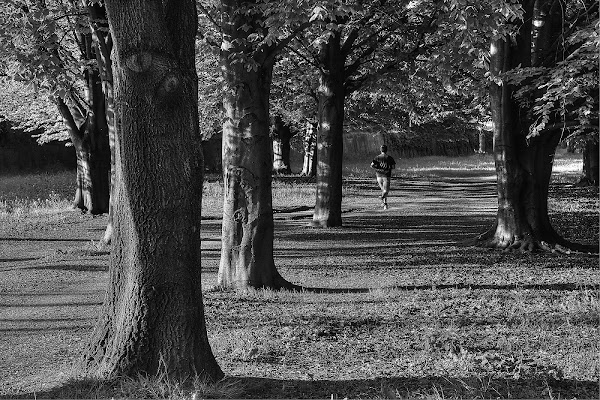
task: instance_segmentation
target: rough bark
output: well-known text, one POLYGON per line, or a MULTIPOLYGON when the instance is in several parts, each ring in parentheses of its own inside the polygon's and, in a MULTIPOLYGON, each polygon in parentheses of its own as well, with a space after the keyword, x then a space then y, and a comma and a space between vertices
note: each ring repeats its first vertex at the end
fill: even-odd
POLYGON ((301 174, 303 176, 311 177, 315 176, 316 172, 316 163, 317 159, 316 154, 316 133, 315 126, 311 122, 307 122, 306 124, 304 140, 304 149, 303 166, 301 174))
POLYGON ((318 227, 338 227, 342 225, 341 211, 342 195, 343 126, 344 116, 344 99, 345 95, 344 78, 345 71, 344 66, 345 58, 341 50, 341 38, 339 32, 335 32, 330 35, 328 40, 322 43, 319 49, 319 57, 322 68, 319 80, 318 95, 319 102, 318 109, 317 158, 318 159, 316 175, 317 184, 315 205, 312 224, 318 227))
POLYGON ((224 194, 221 259, 218 276, 218 285, 225 288, 236 288, 259 287, 280 288, 290 286, 280 275, 275 267, 273 256, 273 245, 274 229, 271 184, 272 177, 271 142, 269 131, 269 98, 274 56, 271 48, 266 47, 254 52, 253 69, 235 59, 241 54, 249 54, 250 50, 243 45, 245 37, 252 33, 254 29, 243 29, 242 26, 254 26, 253 22, 247 20, 248 16, 239 11, 243 2, 236 0, 222 1, 223 31, 223 44, 221 50, 221 68, 225 85, 223 99, 225 114, 223 126, 223 156, 224 194))
MULTIPOLYGON (((496 80, 490 86, 490 95, 494 140, 494 153, 497 176, 498 208, 495 226, 489 231, 478 238, 482 245, 506 249, 516 249, 524 251, 532 251, 538 249, 566 251, 572 250, 595 251, 591 247, 569 243, 554 230, 549 220, 547 202, 554 155, 560 138, 560 130, 544 134, 527 140, 528 128, 531 122, 531 110, 522 107, 513 97, 513 93, 516 88, 504 82, 500 83, 502 74, 518 65, 527 66, 536 65, 535 60, 539 58, 551 39, 552 26, 558 31, 555 19, 548 12, 544 28, 545 32, 532 33, 532 14, 539 11, 538 2, 529 2, 526 6, 525 22, 521 27, 516 42, 501 39, 493 42, 491 47, 490 72, 496 80)), ((536 19, 544 18, 542 14, 537 14, 536 19)))
POLYGON ((273 173, 278 174, 292 174, 290 163, 290 141, 294 134, 290 126, 285 123, 280 116, 275 116, 273 119, 272 135, 273 145, 273 173))
POLYGON ((107 0, 106 5, 115 46, 114 53, 115 105, 118 118, 116 133, 116 174, 113 205, 114 231, 109 271, 109 286, 91 341, 83 356, 82 366, 85 371, 105 377, 148 375, 167 373, 170 377, 184 380, 198 375, 206 379, 218 379, 223 375, 212 354, 206 333, 200 276, 201 238, 200 234, 203 169, 197 110, 197 78, 194 66, 194 47, 197 22, 194 0, 153 1, 135 0, 126 1, 107 0))

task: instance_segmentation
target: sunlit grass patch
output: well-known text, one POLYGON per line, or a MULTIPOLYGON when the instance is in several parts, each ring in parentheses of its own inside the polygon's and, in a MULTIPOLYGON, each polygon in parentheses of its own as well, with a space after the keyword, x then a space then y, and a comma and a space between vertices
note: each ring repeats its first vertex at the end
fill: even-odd
POLYGON ((61 171, 59 172, 46 172, 26 174, 0 175, 0 199, 11 199, 15 198, 22 199, 48 199, 53 193, 60 198, 71 198, 75 192, 75 171, 61 171))
POLYGON ((50 214, 70 208, 72 208, 72 201, 65 198, 61 198, 59 194, 54 192, 50 192, 47 198, 8 198, 4 198, 0 199, 0 216, 13 216, 17 218, 25 216, 29 214, 50 214))
MULTIPOLYGON (((272 186, 272 205, 274 209, 288 209, 296 207, 306 206, 310 207, 314 206, 316 193, 314 184, 302 182, 296 182, 290 183, 277 181, 273 181, 272 186)), ((213 182, 205 182, 203 193, 203 216, 210 216, 215 217, 221 215, 224 200, 223 184, 220 180, 213 182)))
POLYGON ((63 171, 52 173, 42 173, 11 175, 0 175, 0 218, 6 221, 23 219, 28 215, 43 215, 54 214, 72 207, 72 197, 74 193, 74 173, 70 171, 63 171))

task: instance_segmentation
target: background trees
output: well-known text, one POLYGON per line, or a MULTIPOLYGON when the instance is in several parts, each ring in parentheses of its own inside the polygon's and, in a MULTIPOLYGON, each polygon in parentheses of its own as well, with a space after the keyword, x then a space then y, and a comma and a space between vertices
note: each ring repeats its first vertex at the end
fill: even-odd
POLYGON ((99 214, 108 212, 110 187, 110 154, 109 133, 112 124, 111 97, 111 63, 110 59, 111 41, 102 5, 96 4, 56 1, 19 2, 10 0, 4 4, 1 11, 4 23, 0 36, 0 52, 5 55, 4 67, 8 74, 19 80, 31 82, 35 87, 51 95, 64 121, 77 155, 77 187, 74 204, 83 211, 99 214))

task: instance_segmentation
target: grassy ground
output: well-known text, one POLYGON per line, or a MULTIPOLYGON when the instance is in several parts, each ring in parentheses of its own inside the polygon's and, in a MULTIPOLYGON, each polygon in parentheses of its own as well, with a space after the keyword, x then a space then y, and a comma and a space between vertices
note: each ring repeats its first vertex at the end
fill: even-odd
MULTIPOLYGON (((203 281, 208 331, 213 350, 228 379, 213 387, 182 388, 166 381, 134 380, 103 382, 80 379, 72 368, 93 326, 107 279, 107 252, 96 249, 95 242, 103 232, 106 217, 91 218, 68 208, 71 173, 0 178, 0 384, 1 397, 103 397, 190 398, 192 392, 207 397, 292 398, 597 398, 599 394, 600 356, 600 271, 596 257, 505 253, 461 246, 459 242, 481 233, 493 223, 496 205, 491 158, 476 156, 462 159, 430 158, 400 161, 389 211, 379 210, 376 188, 363 163, 345 164, 344 229, 320 230, 308 227, 314 195, 313 183, 290 179, 275 180, 273 193, 276 224, 275 262, 284 277, 305 286, 353 289, 347 293, 326 294, 259 291, 240 293, 214 291, 219 254, 221 191, 219 182, 206 183, 203 210, 203 281)), ((572 187, 582 165, 577 158, 560 157, 550 200, 551 217, 559 230, 571 240, 598 244, 598 189, 572 187)))

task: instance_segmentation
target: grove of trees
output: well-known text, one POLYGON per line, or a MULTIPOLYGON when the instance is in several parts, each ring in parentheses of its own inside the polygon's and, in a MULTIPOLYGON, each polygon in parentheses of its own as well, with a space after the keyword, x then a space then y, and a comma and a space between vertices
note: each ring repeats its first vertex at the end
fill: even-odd
POLYGON ((410 124, 447 118, 484 120, 492 115, 499 208, 494 228, 476 239, 480 245, 524 250, 599 251, 566 241, 552 228, 548 216, 548 194, 553 157, 559 141, 569 135, 585 137, 591 143, 598 144, 598 1, 530 0, 371 0, 298 1, 92 0, 9 0, 0 7, 3 22, 0 33, 3 74, 32 82, 53 98, 78 155, 76 206, 93 214, 111 212, 111 223, 105 240, 112 239, 109 286, 99 319, 82 363, 85 371, 106 376, 157 374, 162 367, 172 376, 185 379, 197 375, 212 381, 223 376, 209 346, 205 327, 200 275, 201 243, 200 233, 203 179, 202 137, 222 121, 223 143, 222 157, 224 193, 221 256, 217 284, 223 288, 249 288, 298 289, 278 274, 273 255, 274 228, 272 202, 273 149, 283 149, 293 130, 302 131, 316 121, 316 181, 313 226, 325 228, 341 226, 343 137, 345 117, 362 109, 377 108, 410 124), (198 89, 198 72, 211 84, 198 89), (198 115, 198 108, 212 115, 213 121, 198 115), (215 51, 220 69, 215 71, 215 51))

